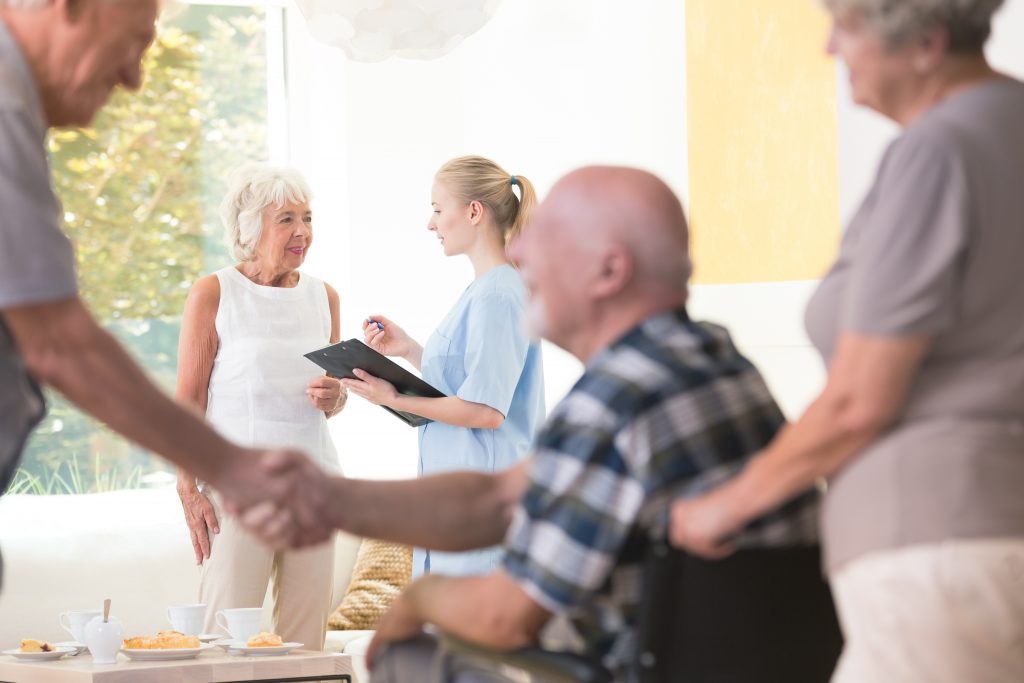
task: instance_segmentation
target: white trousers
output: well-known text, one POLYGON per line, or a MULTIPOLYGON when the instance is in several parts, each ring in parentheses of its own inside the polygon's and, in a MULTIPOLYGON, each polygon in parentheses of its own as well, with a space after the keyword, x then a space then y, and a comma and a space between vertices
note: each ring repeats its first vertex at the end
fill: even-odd
POLYGON ((300 642, 309 650, 322 650, 332 594, 334 555, 334 543, 328 542, 309 548, 275 553, 243 529, 234 518, 224 514, 217 496, 211 496, 220 524, 220 533, 212 536, 211 557, 202 564, 199 600, 207 605, 205 633, 221 633, 214 619, 217 611, 224 608, 262 607, 269 582, 273 578, 273 629, 286 642, 300 642))
POLYGON ((872 553, 851 562, 830 578, 846 644, 832 683, 1024 683, 1024 538, 1015 539, 959 540, 872 553))

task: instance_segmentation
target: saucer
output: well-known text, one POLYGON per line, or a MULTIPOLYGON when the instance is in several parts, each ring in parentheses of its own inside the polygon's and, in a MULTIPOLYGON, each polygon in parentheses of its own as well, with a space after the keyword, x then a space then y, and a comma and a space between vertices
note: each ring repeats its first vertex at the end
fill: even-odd
POLYGON ((75 651, 69 654, 68 656, 75 656, 83 653, 88 652, 88 647, 83 643, 75 641, 64 641, 53 644, 58 647, 67 647, 74 648, 75 651))
POLYGON ((227 651, 232 654, 242 654, 252 656, 264 656, 283 655, 289 653, 291 650, 303 647, 303 643, 292 642, 284 643, 279 646, 260 646, 250 647, 236 641, 226 646, 227 651))
POLYGON ((224 650, 227 651, 233 646, 244 646, 246 642, 242 641, 223 637, 212 642, 211 644, 224 650))
POLYGON ((198 634, 196 637, 203 643, 210 643, 224 638, 223 634, 209 633, 207 634, 198 634))

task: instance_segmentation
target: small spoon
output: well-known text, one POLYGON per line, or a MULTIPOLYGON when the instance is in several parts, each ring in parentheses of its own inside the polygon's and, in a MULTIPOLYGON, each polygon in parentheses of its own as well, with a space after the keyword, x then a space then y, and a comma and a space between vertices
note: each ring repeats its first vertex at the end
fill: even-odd
POLYGON ((109 619, 109 615, 111 603, 111 599, 108 598, 104 600, 104 607, 103 611, 104 623, 107 623, 109 619))

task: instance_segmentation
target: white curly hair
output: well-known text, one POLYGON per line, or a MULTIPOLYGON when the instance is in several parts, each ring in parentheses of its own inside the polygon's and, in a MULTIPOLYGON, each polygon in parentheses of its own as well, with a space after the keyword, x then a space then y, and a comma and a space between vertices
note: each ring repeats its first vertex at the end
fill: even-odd
POLYGON ((278 207, 288 202, 299 203, 310 203, 313 194, 301 172, 291 168, 273 166, 265 163, 251 163, 238 168, 231 174, 228 190, 221 204, 220 213, 225 232, 225 240, 233 256, 240 261, 251 261, 262 231, 262 215, 265 208, 272 205, 278 207))

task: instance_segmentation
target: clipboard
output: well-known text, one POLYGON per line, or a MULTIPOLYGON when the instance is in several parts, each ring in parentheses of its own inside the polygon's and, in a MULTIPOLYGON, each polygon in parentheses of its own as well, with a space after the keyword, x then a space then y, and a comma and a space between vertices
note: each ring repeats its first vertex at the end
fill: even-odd
MULTIPOLYGON (((403 395, 428 398, 442 398, 447 396, 431 385, 357 339, 352 338, 305 354, 303 355, 311 361, 325 370, 331 375, 338 378, 359 379, 353 374, 353 369, 358 368, 389 382, 403 395)), ((407 424, 416 428, 432 421, 409 412, 395 410, 386 406, 380 406, 407 424)))

